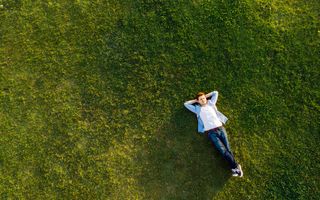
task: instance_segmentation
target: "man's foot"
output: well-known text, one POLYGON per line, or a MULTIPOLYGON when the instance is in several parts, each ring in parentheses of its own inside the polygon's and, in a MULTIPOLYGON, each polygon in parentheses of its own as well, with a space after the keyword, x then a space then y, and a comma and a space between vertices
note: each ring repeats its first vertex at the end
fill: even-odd
POLYGON ((232 176, 239 176, 237 168, 233 169, 232 170, 232 176))
POLYGON ((238 168, 237 168, 239 173, 239 177, 243 177, 243 172, 240 164, 238 164, 238 168))
POLYGON ((242 165, 238 165, 238 167, 233 169, 232 170, 232 176, 237 176, 242 177, 243 176, 243 172, 241 166, 242 165))

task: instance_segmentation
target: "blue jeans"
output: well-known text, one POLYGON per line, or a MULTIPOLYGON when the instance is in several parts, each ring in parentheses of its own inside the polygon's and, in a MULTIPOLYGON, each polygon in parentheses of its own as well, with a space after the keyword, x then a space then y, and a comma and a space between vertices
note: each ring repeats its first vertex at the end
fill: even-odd
POLYGON ((217 149, 227 161, 232 169, 237 168, 238 165, 234 158, 234 157, 230 148, 229 142, 228 141, 227 134, 225 128, 223 126, 207 131, 208 137, 209 139, 217 149))

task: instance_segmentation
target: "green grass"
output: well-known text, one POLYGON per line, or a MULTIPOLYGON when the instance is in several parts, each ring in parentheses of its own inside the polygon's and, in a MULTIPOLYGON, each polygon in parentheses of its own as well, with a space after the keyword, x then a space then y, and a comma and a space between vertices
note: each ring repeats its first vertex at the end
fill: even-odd
POLYGON ((176 1, 163 0, 85 1, 0 0, 0 64, 0 199, 7 199, 316 199, 320 197, 319 130, 319 99, 320 6, 317 0, 304 1, 290 0, 269 0, 250 1, 246 0, 176 1), (208 91, 219 90, 218 108, 230 119, 226 127, 235 156, 244 169, 245 176, 241 179, 231 177, 226 163, 205 137, 198 135, 195 117, 183 107, 184 101, 192 99, 198 91, 208 91))

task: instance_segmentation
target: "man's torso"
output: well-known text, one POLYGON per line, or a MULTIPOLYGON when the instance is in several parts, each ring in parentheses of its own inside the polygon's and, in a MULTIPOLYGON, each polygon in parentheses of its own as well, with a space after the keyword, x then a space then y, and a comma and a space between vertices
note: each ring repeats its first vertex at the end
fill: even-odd
POLYGON ((221 126, 222 126, 222 124, 218 117, 216 112, 215 111, 211 105, 210 107, 207 103, 207 105, 201 107, 200 113, 200 117, 203 122, 205 131, 221 126))

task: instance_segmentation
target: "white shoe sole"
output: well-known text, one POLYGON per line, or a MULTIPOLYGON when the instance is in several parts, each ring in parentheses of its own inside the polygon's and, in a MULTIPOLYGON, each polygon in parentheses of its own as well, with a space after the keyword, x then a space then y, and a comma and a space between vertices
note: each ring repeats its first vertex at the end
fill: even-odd
POLYGON ((238 170, 242 173, 239 174, 242 174, 238 177, 243 177, 243 173, 240 163, 238 166, 238 170))

